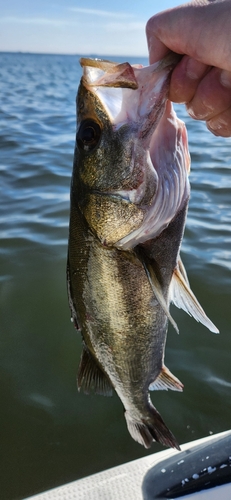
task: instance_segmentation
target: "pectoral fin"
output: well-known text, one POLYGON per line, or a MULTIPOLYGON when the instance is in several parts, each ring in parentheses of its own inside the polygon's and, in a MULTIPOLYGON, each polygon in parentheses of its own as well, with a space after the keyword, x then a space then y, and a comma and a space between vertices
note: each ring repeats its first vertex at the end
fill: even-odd
POLYGON ((219 333, 219 331, 216 327, 210 320, 207 316, 190 288, 185 269, 181 260, 180 259, 178 267, 174 270, 171 283, 170 290, 170 294, 171 300, 177 307, 182 309, 186 312, 191 316, 193 316, 196 321, 200 322, 206 326, 209 330, 215 333, 219 333))
POLYGON ((168 389, 182 392, 184 387, 183 385, 178 378, 174 376, 166 366, 163 366, 163 367, 159 375, 155 380, 154 382, 150 384, 149 389, 150 390, 168 390, 168 389))
POLYGON ((79 367, 77 379, 78 390, 82 389, 88 395, 91 389, 97 394, 109 396, 113 395, 112 394, 112 387, 110 381, 106 375, 101 369, 87 348, 84 346, 79 367))
POLYGON ((152 267, 152 265, 149 259, 144 256, 141 251, 136 248, 135 252, 141 262, 143 266, 149 281, 150 285, 157 300, 161 306, 169 320, 178 334, 179 334, 179 330, 177 325, 173 318, 172 317, 169 311, 169 309, 162 291, 161 286, 152 267))

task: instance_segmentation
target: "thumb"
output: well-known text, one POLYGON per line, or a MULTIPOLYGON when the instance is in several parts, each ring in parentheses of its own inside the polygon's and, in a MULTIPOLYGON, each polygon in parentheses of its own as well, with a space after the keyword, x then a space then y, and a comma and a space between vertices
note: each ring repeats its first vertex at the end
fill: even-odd
POLYGON ((194 1, 160 13, 152 17, 148 22, 146 28, 147 39, 149 50, 150 64, 165 56, 169 50, 171 50, 180 54, 185 54, 210 66, 216 66, 231 71, 231 46, 230 42, 231 22, 231 0, 224 0, 212 2, 208 0, 194 0, 194 1))

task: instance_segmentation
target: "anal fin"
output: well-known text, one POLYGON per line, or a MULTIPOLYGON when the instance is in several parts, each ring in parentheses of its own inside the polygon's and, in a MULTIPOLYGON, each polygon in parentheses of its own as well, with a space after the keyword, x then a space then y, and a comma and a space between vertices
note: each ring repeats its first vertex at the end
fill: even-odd
POLYGON ((99 366, 84 344, 80 363, 77 378, 77 382, 78 390, 82 389, 88 395, 92 389, 96 394, 108 396, 112 396, 112 386, 109 379, 99 366))
POLYGON ((150 390, 171 390, 178 391, 182 392, 184 387, 180 380, 171 373, 169 369, 165 366, 164 365, 159 375, 155 380, 154 382, 150 384, 149 389, 150 390))

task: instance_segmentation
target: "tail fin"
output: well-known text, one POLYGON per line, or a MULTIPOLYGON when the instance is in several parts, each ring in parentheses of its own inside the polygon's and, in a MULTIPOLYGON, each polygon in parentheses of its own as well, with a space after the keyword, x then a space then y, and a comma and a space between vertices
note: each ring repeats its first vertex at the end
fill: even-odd
POLYGON ((150 448, 153 442, 156 441, 167 447, 175 448, 180 451, 180 447, 171 431, 168 429, 159 413, 153 406, 150 403, 148 408, 149 412, 146 418, 141 418, 140 421, 136 420, 129 411, 125 411, 125 416, 129 432, 134 440, 141 444, 146 448, 150 448))

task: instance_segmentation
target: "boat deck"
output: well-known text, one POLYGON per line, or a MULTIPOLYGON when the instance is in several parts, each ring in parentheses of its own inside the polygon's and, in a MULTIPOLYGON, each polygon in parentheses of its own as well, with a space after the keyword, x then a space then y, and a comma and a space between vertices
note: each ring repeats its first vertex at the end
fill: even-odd
MULTIPOLYGON (((230 458, 229 471, 229 479, 226 479, 225 484, 211 488, 207 486, 205 490, 187 494, 186 496, 181 494, 181 498, 197 500, 231 500, 231 483, 227 481, 231 481, 231 431, 222 433, 185 444, 181 446, 181 453, 175 450, 169 449, 148 456, 104 471, 75 481, 28 498, 27 500, 155 500, 155 498, 171 498, 171 496, 156 495, 151 483, 153 477, 158 466, 161 489, 165 488, 167 476, 170 477, 170 473, 163 475, 168 471, 164 464, 168 464, 170 457, 176 457, 175 463, 178 467, 176 469, 178 473, 180 465, 186 462, 187 455, 194 455, 198 448, 206 451, 202 461, 209 458, 208 454, 208 450, 214 450, 215 456, 217 455, 215 444, 223 450, 226 442, 226 454, 230 446, 229 460, 230 458)), ((209 476, 212 477, 212 474, 216 469, 228 467, 225 463, 225 458, 221 457, 218 468, 208 461, 207 466, 209 476)), ((184 475, 186 471, 182 472, 183 476, 180 482, 183 485, 189 481, 190 474, 184 475)), ((198 475, 191 470, 191 478, 196 480, 198 475)))

